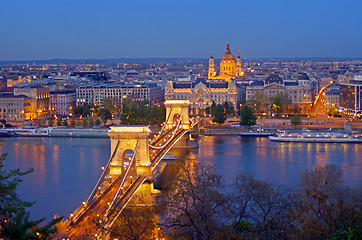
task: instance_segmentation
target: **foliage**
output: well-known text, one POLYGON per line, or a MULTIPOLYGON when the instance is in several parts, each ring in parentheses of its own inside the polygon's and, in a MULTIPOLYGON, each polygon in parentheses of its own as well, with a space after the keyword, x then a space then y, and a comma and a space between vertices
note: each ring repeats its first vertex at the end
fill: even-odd
POLYGON ((287 214, 293 203, 289 194, 289 189, 279 186, 273 186, 269 183, 264 181, 255 179, 252 175, 239 174, 235 179, 233 192, 230 197, 231 201, 230 207, 231 215, 233 218, 232 228, 228 231, 242 239, 285 239, 288 231, 287 225, 289 220, 287 214))
POLYGON ((53 126, 54 124, 54 122, 51 118, 48 122, 48 126, 53 126))
POLYGON ((76 124, 75 120, 71 120, 70 126, 71 125, 73 128, 76 124))
POLYGON ((99 119, 96 119, 95 121, 95 125, 98 126, 100 126, 101 123, 99 119))
POLYGON ((55 224, 59 222, 62 218, 55 219, 42 227, 37 226, 46 219, 35 220, 37 221, 30 220, 30 214, 26 209, 34 204, 30 202, 20 200, 16 192, 17 187, 22 181, 21 177, 33 171, 33 168, 21 173, 20 169, 11 170, 7 172, 3 170, 4 166, 4 161, 6 157, 6 154, 2 154, 0 158, 0 237, 4 239, 14 240, 17 239, 51 239, 51 235, 56 232, 55 224))
MULTIPOLYGON (((268 97, 263 93, 261 92, 257 92, 249 101, 248 103, 251 108, 256 112, 259 113, 266 112, 267 106, 269 105, 270 101, 268 97)), ((244 103, 243 105, 245 105, 244 103)))
POLYGON ((102 108, 108 109, 109 111, 112 115, 116 115, 121 107, 121 102, 120 104, 119 98, 115 97, 113 98, 104 98, 102 102, 102 108))
POLYGON ((94 122, 93 119, 90 119, 88 124, 89 124, 90 127, 94 126, 94 122))
POLYGON ((84 104, 86 105, 81 105, 74 108, 74 111, 73 111, 75 115, 79 117, 79 116, 86 117, 87 117, 92 114, 94 110, 94 106, 90 104, 84 104))
POLYGON ((288 95, 287 93, 278 93, 272 97, 272 100, 273 108, 277 116, 280 116, 283 111, 284 113, 285 108, 289 106, 291 104, 291 100, 288 95))
POLYGON ((327 165, 323 167, 318 166, 311 170, 305 170, 301 175, 301 180, 298 186, 296 196, 297 205, 290 214, 294 232, 298 238, 309 239, 325 239, 329 238, 339 231, 357 230, 361 234, 361 225, 362 220, 361 209, 361 192, 347 188, 342 183, 341 179, 342 175, 342 170, 333 165, 327 165))
POLYGON ((122 108, 122 114, 120 119, 122 124, 127 125, 133 124, 138 125, 159 125, 165 121, 166 111, 164 105, 156 105, 151 107, 147 101, 143 101, 141 102, 129 102, 124 104, 122 108))
POLYGON ((223 106, 220 104, 219 104, 215 106, 214 115, 214 119, 213 117, 212 121, 218 123, 219 125, 225 122, 225 115, 223 106))
POLYGON ((123 210, 117 219, 115 223, 110 232, 111 239, 117 238, 134 240, 135 239, 143 240, 154 239, 158 239, 159 235, 158 217, 157 215, 158 211, 157 207, 145 206, 140 207, 132 204, 135 201, 131 201, 128 207, 123 210))
POLYGON ((68 126, 68 123, 66 119, 62 122, 63 127, 64 126, 68 126))
POLYGON ((302 123, 302 121, 300 117, 296 115, 297 116, 293 116, 291 119, 291 124, 295 126, 303 124, 302 123))
POLYGON ((179 163, 177 175, 170 184, 166 191, 166 199, 165 197, 166 211, 161 223, 165 228, 166 233, 170 239, 211 239, 215 237, 222 224, 223 219, 225 219, 223 208, 226 206, 226 197, 218 191, 223 188, 221 177, 215 173, 213 167, 202 162, 198 163, 194 161, 189 160, 179 163))
POLYGON ((104 125, 105 125, 108 119, 112 119, 112 115, 110 111, 106 108, 101 108, 99 112, 99 115, 102 119, 104 123, 104 125))
POLYGON ((56 126, 61 126, 62 124, 62 120, 60 119, 58 119, 56 124, 58 125, 56 126))
POLYGON ((212 101, 212 103, 210 107, 210 112, 212 117, 216 116, 215 115, 215 109, 216 105, 214 101, 212 101))
POLYGON ((256 124, 256 117, 253 113, 252 109, 247 105, 243 105, 240 112, 240 120, 241 120, 240 124, 244 126, 252 126, 256 124))
POLYGON ((83 119, 82 125, 83 127, 87 127, 88 126, 88 122, 87 119, 83 119))
POLYGON ((337 109, 333 108, 329 108, 328 111, 328 115, 330 116, 337 117, 341 117, 341 115, 339 111, 337 109))

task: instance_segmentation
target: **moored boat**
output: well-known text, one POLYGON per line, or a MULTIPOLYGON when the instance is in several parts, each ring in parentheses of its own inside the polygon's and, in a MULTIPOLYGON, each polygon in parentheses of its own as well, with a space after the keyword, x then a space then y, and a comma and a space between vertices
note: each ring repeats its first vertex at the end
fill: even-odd
POLYGON ((292 142, 313 142, 336 143, 362 143, 362 133, 343 131, 320 131, 304 130, 300 131, 284 130, 278 130, 276 136, 269 136, 269 139, 273 141, 292 142))

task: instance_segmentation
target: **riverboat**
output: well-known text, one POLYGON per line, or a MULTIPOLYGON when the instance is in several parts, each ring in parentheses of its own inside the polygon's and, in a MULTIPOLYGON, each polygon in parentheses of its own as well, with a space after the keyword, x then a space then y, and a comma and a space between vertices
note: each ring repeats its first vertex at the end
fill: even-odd
POLYGON ((93 137, 100 138, 104 137, 104 138, 108 137, 107 132, 108 134, 109 128, 76 128, 54 127, 48 127, 42 128, 30 126, 23 126, 25 127, 11 128, 4 128, 0 129, 0 136, 6 137, 10 136, 17 137, 84 137, 88 137, 92 138, 93 137))
POLYGON ((51 128, 53 129, 49 129, 48 134, 49 137, 82 137, 107 138, 108 136, 107 134, 109 130, 109 128, 51 128))
POLYGON ((41 128, 30 126, 22 126, 24 127, 6 128, 1 128, 0 131, 0 135, 6 137, 25 136, 29 136, 31 137, 36 136, 40 136, 40 137, 44 136, 48 136, 48 128, 41 128))
POLYGON ((278 130, 276 136, 269 136, 270 141, 293 142, 313 142, 336 143, 362 143, 362 133, 343 131, 322 131, 304 130, 300 131, 284 130, 278 130))

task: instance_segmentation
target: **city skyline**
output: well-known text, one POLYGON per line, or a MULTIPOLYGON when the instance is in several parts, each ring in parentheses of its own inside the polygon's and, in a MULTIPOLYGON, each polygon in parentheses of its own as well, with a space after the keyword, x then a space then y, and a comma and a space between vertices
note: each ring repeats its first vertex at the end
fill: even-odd
POLYGON ((359 43, 362 36, 360 29, 362 18, 358 11, 362 8, 362 1, 357 0, 309 1, 290 2, 261 0, 257 2, 235 1, 222 2, 218 1, 177 2, 161 1, 151 2, 145 1, 123 2, 113 0, 101 3, 97 1, 60 1, 43 3, 39 1, 6 1, 3 5, 0 17, 2 36, 0 40, 0 60, 43 60, 59 58, 70 59, 156 58, 208 58, 211 51, 216 58, 221 58, 226 41, 230 41, 231 51, 236 56, 238 49, 242 58, 311 58, 315 57, 328 58, 362 58, 362 48, 359 43))

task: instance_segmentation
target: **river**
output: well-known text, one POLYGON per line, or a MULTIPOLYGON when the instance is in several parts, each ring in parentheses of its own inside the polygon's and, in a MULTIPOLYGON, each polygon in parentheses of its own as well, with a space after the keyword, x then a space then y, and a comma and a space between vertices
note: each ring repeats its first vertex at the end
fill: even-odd
MULTIPOLYGON (((30 167, 34 168, 34 172, 24 177, 19 187, 20 197, 25 200, 37 202, 31 209, 32 218, 46 217, 49 221, 55 214, 68 216, 79 204, 87 198, 97 181, 101 173, 101 167, 105 165, 110 155, 110 140, 105 138, 28 138, 3 138, 0 147, 0 153, 8 153, 5 163, 5 170, 19 168, 24 171, 30 167)), ((221 137, 217 136, 204 136, 199 139, 199 148, 187 149, 179 148, 172 150, 174 154, 186 159, 202 160, 213 163, 217 172, 222 175, 227 185, 231 185, 235 176, 241 172, 254 174, 258 178, 276 183, 294 187, 300 179, 300 172, 305 169, 328 164, 334 164, 342 168, 344 172, 343 179, 348 186, 360 186, 362 181, 361 144, 315 143, 288 143, 272 142, 265 138, 243 138, 236 136, 221 137)))

